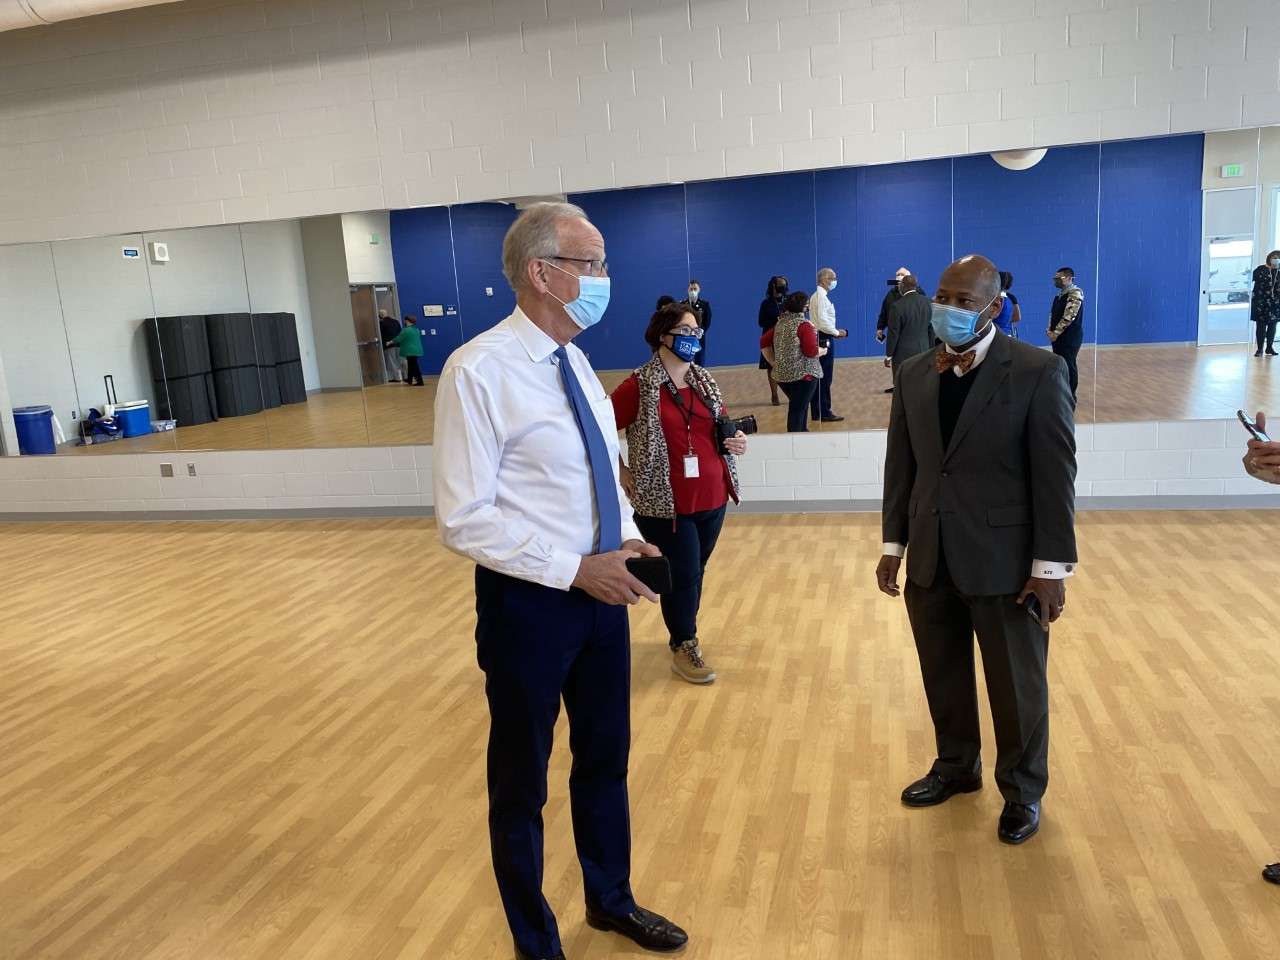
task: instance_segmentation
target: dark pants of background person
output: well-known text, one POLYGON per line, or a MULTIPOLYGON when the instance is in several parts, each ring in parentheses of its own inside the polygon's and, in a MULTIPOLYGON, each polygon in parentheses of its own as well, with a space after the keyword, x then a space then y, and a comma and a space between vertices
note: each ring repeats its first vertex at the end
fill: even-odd
POLYGON ((1083 331, 1080 323, 1071 323, 1052 345, 1052 352, 1063 358, 1067 364, 1069 381, 1073 399, 1078 396, 1079 377, 1077 360, 1083 339, 1083 331))
POLYGON ((720 535, 727 507, 722 506, 718 509, 681 515, 673 519, 636 516, 635 520, 646 541, 656 546, 670 563, 673 589, 660 597, 663 617, 669 633, 669 644, 674 651, 681 643, 698 638, 697 617, 700 606, 705 568, 720 535))
POLYGON ((818 338, 819 346, 827 348, 827 353, 819 359, 823 375, 810 403, 810 416, 815 421, 819 421, 823 418, 834 416, 832 405, 831 390, 835 356, 834 351, 835 338, 820 333, 818 338))
POLYGON ((404 357, 407 365, 407 372, 405 382, 423 386, 424 382, 420 371, 419 358, 414 356, 404 357))
POLYGON ((547 769, 561 697, 568 716, 573 760, 569 783, 574 835, 588 907, 611 916, 629 915, 636 908, 630 887, 630 834, 627 783, 629 744, 630 649, 627 607, 604 605, 578 590, 560 591, 477 568, 477 660, 484 673, 491 721, 488 748, 489 827, 494 870, 504 909, 516 944, 531 957, 548 957, 562 950, 554 914, 543 896, 543 807, 547 798, 547 769))
POLYGON ((1257 330, 1256 335, 1258 351, 1273 350, 1278 323, 1277 317, 1272 319, 1256 321, 1257 330))
POLYGON ((779 383, 781 388, 788 398, 787 432, 807 432, 807 423, 811 401, 818 388, 818 380, 801 380, 788 383, 779 383))
POLYGON ((1048 635, 1011 596, 970 597, 961 594, 950 577, 945 560, 941 560, 934 585, 926 589, 909 580, 905 589, 906 605, 918 652, 925 689, 936 736, 937 758, 932 769, 947 777, 965 777, 981 771, 981 740, 975 676, 974 633, 980 647, 997 743, 995 780, 1005 800, 1026 804, 1039 800, 1046 788, 1049 726, 1047 671, 1048 635))
POLYGON ((692 362, 696 365, 706 367, 706 339, 705 334, 703 338, 700 342, 700 346, 692 362))

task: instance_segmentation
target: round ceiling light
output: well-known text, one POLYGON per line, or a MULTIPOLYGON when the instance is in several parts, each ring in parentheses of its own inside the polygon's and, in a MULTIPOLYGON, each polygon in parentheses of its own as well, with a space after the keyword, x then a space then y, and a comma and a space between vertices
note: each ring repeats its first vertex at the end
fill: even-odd
POLYGON ((1041 161, 1047 153, 1047 148, 1015 150, 996 152, 991 153, 992 159, 1003 168, 1014 171, 1021 171, 1029 169, 1041 161))

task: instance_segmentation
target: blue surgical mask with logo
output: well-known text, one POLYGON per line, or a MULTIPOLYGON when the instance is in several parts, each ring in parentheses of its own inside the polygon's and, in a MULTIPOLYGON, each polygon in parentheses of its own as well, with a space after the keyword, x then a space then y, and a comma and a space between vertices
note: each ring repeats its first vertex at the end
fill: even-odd
POLYGON ((561 303, 568 315, 581 329, 586 330, 600 322, 608 306, 610 298, 610 279, 606 277, 595 277, 570 274, 544 258, 543 263, 571 276, 577 276, 580 286, 579 295, 573 300, 568 302, 562 301, 552 293, 551 296, 561 303))
POLYGON ((932 303, 931 326, 936 337, 949 346, 956 348, 969 344, 976 339, 982 313, 994 302, 995 298, 978 311, 972 311, 948 304, 932 303))
POLYGON ((700 348, 700 342, 697 337, 686 335, 672 335, 671 351, 682 360, 686 362, 691 362, 697 354, 700 348))

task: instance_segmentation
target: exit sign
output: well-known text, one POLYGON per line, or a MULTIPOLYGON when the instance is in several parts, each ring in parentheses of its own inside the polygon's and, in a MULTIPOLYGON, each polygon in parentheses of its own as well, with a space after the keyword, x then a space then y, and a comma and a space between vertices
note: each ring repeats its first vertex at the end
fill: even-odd
POLYGON ((1221 178, 1238 178, 1244 175, 1243 164, 1226 164, 1221 167, 1221 178))

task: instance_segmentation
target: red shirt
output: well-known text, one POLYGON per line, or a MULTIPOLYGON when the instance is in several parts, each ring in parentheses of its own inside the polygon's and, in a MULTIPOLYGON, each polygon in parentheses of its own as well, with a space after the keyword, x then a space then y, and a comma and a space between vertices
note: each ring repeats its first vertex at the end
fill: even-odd
MULTIPOLYGON (((716 509, 725 505, 731 496, 732 484, 727 462, 719 453, 711 412, 698 394, 688 386, 679 390, 683 406, 683 414, 665 385, 660 391, 659 416, 669 455, 669 472, 676 513, 682 515, 716 509), (689 452, 690 439, 699 463, 699 477, 686 479, 684 472, 684 458, 689 452), (686 427, 686 414, 690 421, 686 427)), ((634 423, 639 413, 639 383, 633 374, 620 384, 611 396, 618 428, 623 431, 634 423)))

